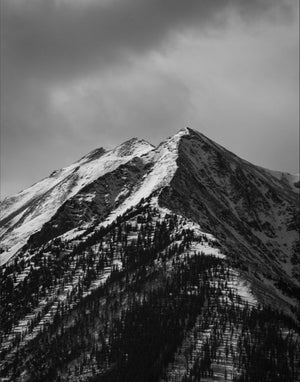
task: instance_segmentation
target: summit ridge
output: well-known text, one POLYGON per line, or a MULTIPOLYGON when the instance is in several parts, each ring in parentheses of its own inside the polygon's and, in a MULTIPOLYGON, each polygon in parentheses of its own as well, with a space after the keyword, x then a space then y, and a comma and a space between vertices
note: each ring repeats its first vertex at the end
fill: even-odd
MULTIPOLYGON (((202 171, 210 174, 210 183, 212 184, 217 175, 222 177, 222 173, 213 174, 216 170, 216 163, 221 164, 223 169, 229 171, 236 171, 241 163, 257 176, 265 181, 273 183, 284 192, 288 188, 297 193, 297 176, 262 169, 242 160, 194 129, 187 127, 181 129, 174 135, 155 147, 143 139, 135 138, 130 139, 110 150, 99 148, 92 151, 73 164, 60 170, 55 171, 48 177, 14 196, 4 199, 1 203, 0 237, 5 248, 10 248, 0 258, 0 265, 12 257, 25 244, 29 237, 40 229, 62 205, 100 177, 113 172, 126 163, 130 164, 138 158, 147 171, 135 186, 130 195, 123 205, 123 209, 138 203, 141 199, 149 196, 154 192, 169 185, 178 171, 178 165, 185 168, 185 172, 198 173, 202 171), (231 158, 230 168, 226 166, 227 158, 231 158), (188 162, 189 169, 185 166, 188 162), (210 151, 214 155, 209 155, 210 151), (213 162, 211 157, 215 157, 213 162)), ((122 206, 118 206, 118 211, 122 210, 122 206)), ((220 182, 220 178, 214 181, 220 182)))

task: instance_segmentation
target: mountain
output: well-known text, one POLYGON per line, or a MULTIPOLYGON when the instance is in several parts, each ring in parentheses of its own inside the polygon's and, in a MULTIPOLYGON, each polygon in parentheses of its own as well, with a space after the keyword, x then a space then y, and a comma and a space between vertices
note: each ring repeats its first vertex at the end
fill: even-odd
POLYGON ((16 381, 295 381, 300 377, 300 321, 299 298, 300 293, 299 230, 299 177, 262 168, 245 161, 196 131, 186 127, 156 147, 135 137, 112 150, 96 149, 70 166, 55 172, 40 182, 1 203, 1 308, 1 363, 3 378, 16 381))

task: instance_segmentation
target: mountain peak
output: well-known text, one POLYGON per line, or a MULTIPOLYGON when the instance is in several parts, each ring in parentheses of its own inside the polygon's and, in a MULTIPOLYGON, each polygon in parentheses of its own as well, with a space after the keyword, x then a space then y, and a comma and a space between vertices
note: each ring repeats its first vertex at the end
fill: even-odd
POLYGON ((117 155, 118 156, 123 157, 135 155, 138 156, 143 154, 147 151, 153 150, 154 146, 145 140, 135 137, 126 141, 119 145, 114 149, 113 148, 113 153, 117 155))
POLYGON ((190 128, 188 127, 184 127, 180 129, 176 134, 176 135, 181 134, 188 134, 192 131, 194 131, 190 128))
POLYGON ((167 140, 176 141, 176 142, 181 140, 184 137, 189 137, 189 139, 193 138, 199 141, 200 140, 215 146, 216 147, 222 148, 222 147, 207 137, 202 133, 196 130, 189 127, 185 127, 183 128, 182 128, 174 135, 167 140))
POLYGON ((183 127, 185 128, 181 128, 178 132, 168 139, 169 140, 171 140, 176 141, 181 139, 181 137, 190 135, 191 131, 192 132, 194 131, 188 127, 183 127))
POLYGON ((196 135, 198 136, 207 138, 206 136, 197 130, 194 129, 187 126, 182 128, 174 135, 178 136, 176 135, 196 135))

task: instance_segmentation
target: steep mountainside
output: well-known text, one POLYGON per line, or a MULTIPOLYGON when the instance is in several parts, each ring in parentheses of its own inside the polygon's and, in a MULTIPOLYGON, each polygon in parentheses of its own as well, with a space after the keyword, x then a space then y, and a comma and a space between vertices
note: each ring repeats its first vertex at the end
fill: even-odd
MULTIPOLYGON (((200 224, 203 229, 214 234, 224 246, 224 250, 230 252, 230 256, 253 273, 259 273, 283 287, 287 293, 294 291, 296 296, 299 289, 299 261, 298 256, 300 243, 299 238, 299 190, 294 184, 287 181, 288 176, 283 173, 281 179, 274 177, 272 172, 268 171, 242 160, 197 132, 189 130, 189 134, 184 136, 180 141, 178 152, 178 169, 169 187, 165 188, 160 197, 161 204, 187 217, 200 224)), ((260 277, 255 277, 259 282, 264 280, 260 277)))
POLYGON ((196 131, 185 128, 155 148, 145 141, 133 139, 108 152, 98 149, 19 194, 2 202, 1 235, 3 246, 1 257, 1 373, 5 381, 145 381, 295 381, 300 378, 299 281, 299 179, 291 175, 263 169, 241 159, 196 131))

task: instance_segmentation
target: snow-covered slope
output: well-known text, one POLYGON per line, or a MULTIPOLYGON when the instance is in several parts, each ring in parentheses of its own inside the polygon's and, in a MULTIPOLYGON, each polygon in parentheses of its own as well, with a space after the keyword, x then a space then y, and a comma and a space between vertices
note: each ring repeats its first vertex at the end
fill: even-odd
POLYGON ((143 155, 153 149, 152 145, 145 141, 134 138, 109 151, 100 148, 93 151, 71 165, 60 170, 54 171, 51 175, 27 189, 12 197, 6 198, 1 204, 0 238, 3 246, 7 250, 0 255, 0 264, 8 260, 26 242, 30 235, 36 232, 53 216, 56 211, 65 201, 73 196, 80 190, 100 177, 108 173, 113 171, 121 165, 133 159, 134 157, 143 155))
POLYGON ((113 210, 111 214, 106 221, 106 224, 110 223, 119 215, 123 214, 128 209, 138 204, 143 198, 147 198, 156 191, 160 190, 169 185, 175 174, 178 167, 177 163, 178 155, 178 149, 179 143, 182 137, 189 134, 188 128, 184 128, 172 137, 161 143, 158 147, 144 155, 142 159, 145 167, 149 167, 149 169, 142 178, 140 182, 134 188, 131 193, 117 209, 113 210))

